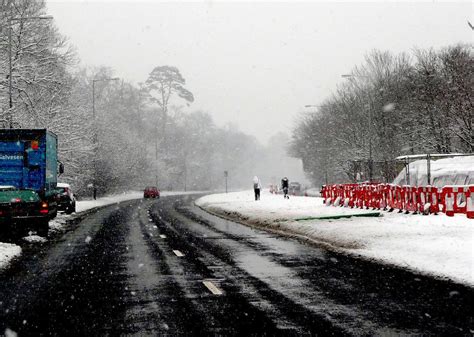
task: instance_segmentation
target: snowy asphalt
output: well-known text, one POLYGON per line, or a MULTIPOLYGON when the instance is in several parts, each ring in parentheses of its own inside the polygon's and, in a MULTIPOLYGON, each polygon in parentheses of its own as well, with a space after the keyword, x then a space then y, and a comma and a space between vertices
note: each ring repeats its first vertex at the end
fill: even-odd
POLYGON ((156 200, 134 200, 103 208, 70 222, 67 232, 52 238, 45 244, 22 244, 23 256, 0 275, 0 336, 7 327, 21 335, 255 335, 404 335, 408 334, 468 336, 474 332, 474 288, 427 277, 338 254, 291 239, 284 238, 211 216, 192 205, 194 196, 171 196, 156 200))

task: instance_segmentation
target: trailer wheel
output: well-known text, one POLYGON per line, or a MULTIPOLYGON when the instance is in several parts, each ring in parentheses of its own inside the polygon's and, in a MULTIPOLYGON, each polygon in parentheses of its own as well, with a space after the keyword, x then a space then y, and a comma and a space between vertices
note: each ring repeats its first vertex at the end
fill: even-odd
POLYGON ((66 214, 71 214, 75 212, 76 212, 76 204, 75 201, 72 205, 68 206, 66 210, 66 214))

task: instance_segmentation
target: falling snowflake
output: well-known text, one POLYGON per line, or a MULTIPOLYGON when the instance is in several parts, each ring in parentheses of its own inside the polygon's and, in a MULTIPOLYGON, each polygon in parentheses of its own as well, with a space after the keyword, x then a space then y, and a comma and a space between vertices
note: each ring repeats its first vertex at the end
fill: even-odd
POLYGON ((384 104, 383 111, 386 112, 390 112, 394 110, 395 108, 395 104, 393 103, 389 103, 385 105, 384 104))
POLYGON ((6 336, 4 337, 16 337, 19 335, 16 332, 8 328, 6 328, 5 331, 4 335, 6 336))

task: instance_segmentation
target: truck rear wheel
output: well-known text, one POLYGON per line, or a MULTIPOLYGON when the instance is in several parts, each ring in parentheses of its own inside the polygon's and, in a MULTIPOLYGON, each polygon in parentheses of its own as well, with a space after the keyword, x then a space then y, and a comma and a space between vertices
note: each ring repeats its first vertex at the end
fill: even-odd
POLYGON ((71 214, 75 212, 76 212, 76 205, 74 202, 72 205, 68 206, 66 210, 66 214, 71 214))
POLYGON ((37 225, 37 233, 39 236, 46 237, 48 236, 49 224, 49 220, 47 219, 43 220, 38 221, 37 225))

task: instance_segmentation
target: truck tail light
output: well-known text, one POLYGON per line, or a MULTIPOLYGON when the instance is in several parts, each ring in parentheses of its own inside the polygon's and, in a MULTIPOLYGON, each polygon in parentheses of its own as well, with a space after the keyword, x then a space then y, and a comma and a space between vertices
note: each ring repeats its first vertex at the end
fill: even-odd
POLYGON ((12 204, 13 203, 17 203, 21 202, 21 199, 19 198, 15 198, 11 199, 12 204))
POLYGON ((39 142, 37 141, 33 141, 32 140, 31 145, 32 150, 38 150, 39 148, 39 142))

